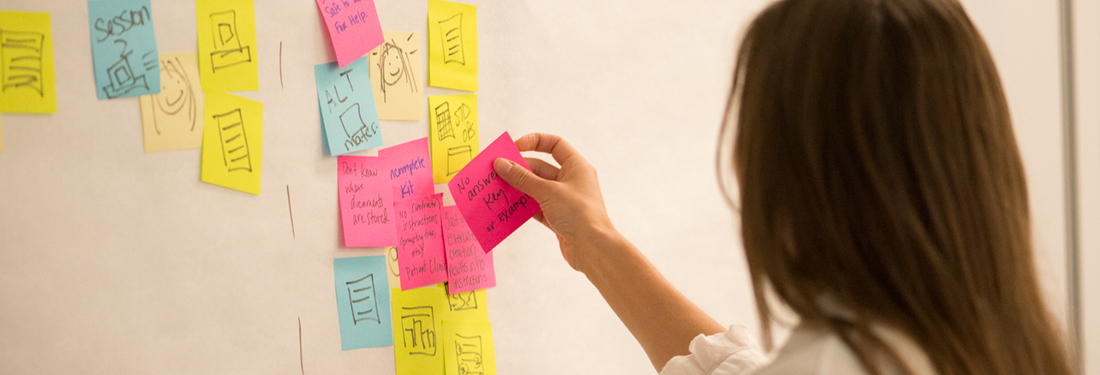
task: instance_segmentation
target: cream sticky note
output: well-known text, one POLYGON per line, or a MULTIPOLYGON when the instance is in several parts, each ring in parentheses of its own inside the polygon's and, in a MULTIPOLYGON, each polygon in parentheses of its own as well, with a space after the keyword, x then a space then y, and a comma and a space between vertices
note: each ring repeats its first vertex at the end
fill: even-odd
POLYGON ((88 10, 91 46, 94 65, 95 85, 98 100, 145 95, 159 93, 161 88, 159 60, 150 0, 88 0, 88 10))
POLYGON ((465 95, 429 96, 429 128, 434 182, 438 184, 450 182, 451 178, 457 173, 478 154, 479 146, 477 110, 477 97, 474 93, 465 95))
POLYGON ((431 86, 469 91, 478 91, 478 47, 476 6, 440 0, 428 0, 429 83, 431 86))
POLYGON ((442 325, 445 374, 464 375, 468 374, 491 375, 496 375, 495 360, 495 354, 491 323, 486 322, 443 320, 442 325))
POLYGON ((251 91, 258 90, 257 38, 253 0, 196 0, 196 9, 199 63, 202 92, 251 91))
POLYGON ((201 171, 201 181, 253 194, 259 195, 261 187, 261 169, 263 137, 263 103, 226 93, 216 92, 207 92, 205 97, 201 171))
POLYGON ((52 33, 49 13, 31 12, 0 11, 0 112, 25 113, 57 113, 52 33))
POLYGON ((423 87, 422 58, 424 53, 421 49, 419 33, 392 31, 385 31, 385 43, 369 52, 370 76, 379 118, 383 120, 410 120, 417 121, 421 119, 423 108, 423 87))
POLYGON ((493 254, 484 252, 460 213, 456 206, 445 206, 442 212, 444 242, 446 253, 446 262, 448 270, 447 287, 449 295, 496 286, 493 254))
POLYGON ((140 96, 139 101, 140 105, 144 138, 145 153, 198 148, 202 146, 203 121, 203 98, 200 86, 196 52, 162 53, 159 58, 160 93, 140 96))
POLYGON ((484 290, 448 296, 444 288, 425 287, 403 291, 391 288, 394 346, 397 375, 440 374, 444 372, 444 353, 442 331, 443 321, 457 321, 488 322, 487 303, 484 290))
POLYGON ((400 276, 399 272, 400 268, 398 262, 398 252, 396 246, 387 246, 385 249, 387 272, 390 287, 400 289, 400 276))
POLYGON ((316 0, 317 5, 323 16, 340 68, 344 67, 363 56, 382 43, 382 32, 374 1, 370 0, 316 0))

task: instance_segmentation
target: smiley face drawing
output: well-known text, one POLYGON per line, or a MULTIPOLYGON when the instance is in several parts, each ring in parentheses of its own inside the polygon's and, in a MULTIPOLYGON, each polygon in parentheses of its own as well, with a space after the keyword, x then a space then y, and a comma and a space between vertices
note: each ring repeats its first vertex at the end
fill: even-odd
POLYGON ((161 134, 160 126, 171 122, 191 124, 189 131, 194 132, 198 122, 196 97, 189 78, 180 61, 176 58, 162 61, 161 66, 161 92, 154 95, 154 127, 158 135, 161 134), (186 121, 182 118, 176 118, 186 116, 186 121))
MULTIPOLYGON (((410 59, 409 55, 415 53, 416 50, 407 52, 396 43, 393 39, 385 43, 377 50, 373 53, 379 56, 377 65, 378 65, 380 80, 379 86, 380 90, 383 95, 383 101, 387 100, 388 92, 388 88, 397 86, 400 84, 407 84, 411 93, 417 92, 415 80, 411 71, 410 59)), ((414 34, 410 34, 410 41, 414 34)))

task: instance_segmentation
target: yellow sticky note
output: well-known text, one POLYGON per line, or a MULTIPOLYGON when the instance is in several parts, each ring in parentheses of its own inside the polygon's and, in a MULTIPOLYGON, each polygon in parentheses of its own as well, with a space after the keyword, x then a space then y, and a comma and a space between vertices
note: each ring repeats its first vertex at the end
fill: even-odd
POLYGON ((445 358, 445 375, 465 375, 469 374, 496 375, 495 360, 495 354, 491 323, 487 322, 459 321, 444 320, 442 325, 444 358, 445 358))
POLYGON ((397 374, 439 374, 444 372, 444 353, 441 328, 444 320, 451 321, 465 321, 488 322, 487 305, 484 290, 473 291, 452 296, 448 296, 444 287, 425 287, 403 291, 399 288, 391 288, 395 358, 397 374))
POLYGON ((203 124, 203 104, 199 78, 197 52, 184 52, 180 53, 164 53, 159 55, 161 93, 139 96, 144 137, 144 147, 146 153, 175 150, 200 148, 202 144, 203 124))
POLYGON ((31 113, 57 113, 57 108, 52 35, 49 13, 0 11, 0 69, 0 112, 31 113))
POLYGON ((478 91, 478 47, 476 6, 440 0, 428 0, 429 75, 429 85, 438 87, 469 91, 478 91))
POLYGON ((479 153, 479 145, 477 111, 477 97, 474 93, 464 95, 429 96, 429 121, 430 145, 434 182, 438 184, 450 182, 451 178, 470 162, 479 153))
POLYGON ((201 180, 213 184, 258 195, 260 194, 263 129, 263 104, 258 102, 227 93, 207 92, 205 98, 201 174, 201 180))
POLYGON ((246 91, 258 91, 257 41, 253 0, 196 0, 198 48, 202 92, 246 91))
POLYGON ((422 57, 424 52, 421 48, 419 34, 410 32, 384 31, 384 44, 369 52, 370 77, 379 120, 420 120, 423 110, 423 84, 422 57))

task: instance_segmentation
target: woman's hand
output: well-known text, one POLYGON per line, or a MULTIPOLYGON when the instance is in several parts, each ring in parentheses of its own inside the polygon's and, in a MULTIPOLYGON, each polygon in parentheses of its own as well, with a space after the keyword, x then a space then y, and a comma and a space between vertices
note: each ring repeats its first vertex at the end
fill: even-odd
POLYGON ((592 251, 586 251, 592 246, 582 246, 582 241, 593 242, 617 235, 606 211, 595 169, 566 141, 559 136, 536 133, 532 133, 518 139, 514 142, 520 151, 536 151, 550 154, 561 167, 559 168, 539 159, 525 158, 532 171, 527 170, 506 159, 498 158, 494 163, 494 169, 499 176, 518 190, 531 196, 540 204, 542 211, 534 217, 557 235, 562 254, 571 267, 585 273, 592 251))

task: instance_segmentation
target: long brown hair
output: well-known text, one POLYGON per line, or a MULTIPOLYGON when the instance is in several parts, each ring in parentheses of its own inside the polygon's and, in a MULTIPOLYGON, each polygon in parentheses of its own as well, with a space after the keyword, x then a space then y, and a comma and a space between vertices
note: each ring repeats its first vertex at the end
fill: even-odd
POLYGON ((1065 375, 1070 373, 1065 346, 1040 293, 1034 265, 1026 181, 1000 79, 987 46, 959 3, 954 0, 782 0, 765 9, 749 26, 739 49, 719 155, 719 169, 728 188, 731 171, 738 180, 743 242, 766 344, 770 347, 773 312, 767 301, 770 289, 806 323, 827 327, 847 343, 872 374, 894 366, 909 373, 897 354, 872 332, 874 323, 892 327, 912 338, 924 351, 939 374, 1065 375), (820 302, 824 295, 851 311, 847 317, 828 312, 820 302))

